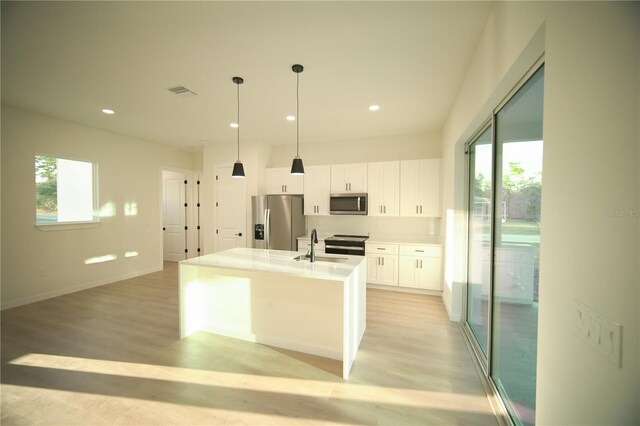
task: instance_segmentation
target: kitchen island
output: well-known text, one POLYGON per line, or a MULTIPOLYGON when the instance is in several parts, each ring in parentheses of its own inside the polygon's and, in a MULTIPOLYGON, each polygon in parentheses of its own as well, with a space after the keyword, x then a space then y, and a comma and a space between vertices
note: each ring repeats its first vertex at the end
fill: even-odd
POLYGON ((287 251, 241 248, 229 250, 181 261, 179 265, 180 317, 180 337, 184 338, 198 331, 203 331, 339 360, 343 362, 343 378, 347 378, 366 327, 366 260, 361 256, 323 255, 313 263, 308 260, 294 260, 300 253, 287 251))

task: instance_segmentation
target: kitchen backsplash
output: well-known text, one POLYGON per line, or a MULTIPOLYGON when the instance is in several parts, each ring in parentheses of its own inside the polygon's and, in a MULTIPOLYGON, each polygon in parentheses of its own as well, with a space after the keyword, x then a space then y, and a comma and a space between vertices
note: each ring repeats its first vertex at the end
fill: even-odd
POLYGON ((404 235, 415 237, 419 236, 432 237, 440 235, 440 218, 423 218, 356 216, 307 216, 307 228, 309 232, 314 228, 320 233, 336 233, 362 235, 367 235, 374 234, 378 236, 389 235, 399 236, 404 235))

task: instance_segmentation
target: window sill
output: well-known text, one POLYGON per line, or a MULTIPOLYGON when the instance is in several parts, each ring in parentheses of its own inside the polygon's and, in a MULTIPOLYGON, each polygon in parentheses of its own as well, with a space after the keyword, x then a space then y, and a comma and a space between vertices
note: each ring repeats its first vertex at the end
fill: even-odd
POLYGON ((71 230, 78 229, 95 228, 99 226, 101 222, 95 221, 88 221, 86 222, 77 222, 47 223, 35 224, 34 226, 42 231, 52 231, 71 230))

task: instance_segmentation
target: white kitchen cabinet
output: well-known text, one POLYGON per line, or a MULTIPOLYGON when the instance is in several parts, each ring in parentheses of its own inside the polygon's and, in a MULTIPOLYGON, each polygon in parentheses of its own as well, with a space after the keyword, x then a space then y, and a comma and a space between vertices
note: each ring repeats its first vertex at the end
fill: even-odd
POLYGON ((328 164, 323 166, 309 166, 305 168, 304 183, 304 215, 329 215, 330 183, 331 169, 328 164))
POLYGON ((441 290, 441 246, 400 245, 398 285, 402 287, 408 287, 425 289, 430 290, 441 290))
POLYGON ((290 168, 285 167, 283 168, 266 168, 266 194, 303 194, 304 190, 304 176, 300 175, 291 175, 290 168))
POLYGON ((440 159, 423 159, 421 160, 409 160, 400 162, 400 216, 409 217, 440 217, 440 159))
POLYGON ((367 283, 376 284, 398 286, 398 257, 397 252, 398 246, 393 244, 366 244, 367 270, 367 283))
POLYGON ((367 163, 355 163, 353 164, 345 164, 331 165, 331 193, 367 193, 367 163))
POLYGON ((390 161, 388 162, 380 162, 368 163, 368 215, 373 216, 399 216, 399 210, 400 172, 400 161, 390 161))

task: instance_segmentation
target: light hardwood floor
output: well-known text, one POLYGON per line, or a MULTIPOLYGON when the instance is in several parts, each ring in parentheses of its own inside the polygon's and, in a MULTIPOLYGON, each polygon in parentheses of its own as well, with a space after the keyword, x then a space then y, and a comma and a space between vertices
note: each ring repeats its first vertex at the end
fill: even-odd
POLYGON ((383 424, 387 425, 430 424, 497 424, 457 325, 449 321, 440 298, 370 289, 367 296, 367 329, 349 379, 345 381, 340 378, 341 365, 335 361, 200 332, 182 341, 178 337, 178 292, 176 263, 166 263, 163 271, 8 310, 2 312, 1 425, 22 424, 71 425, 132 424, 140 425, 181 424, 383 424))

